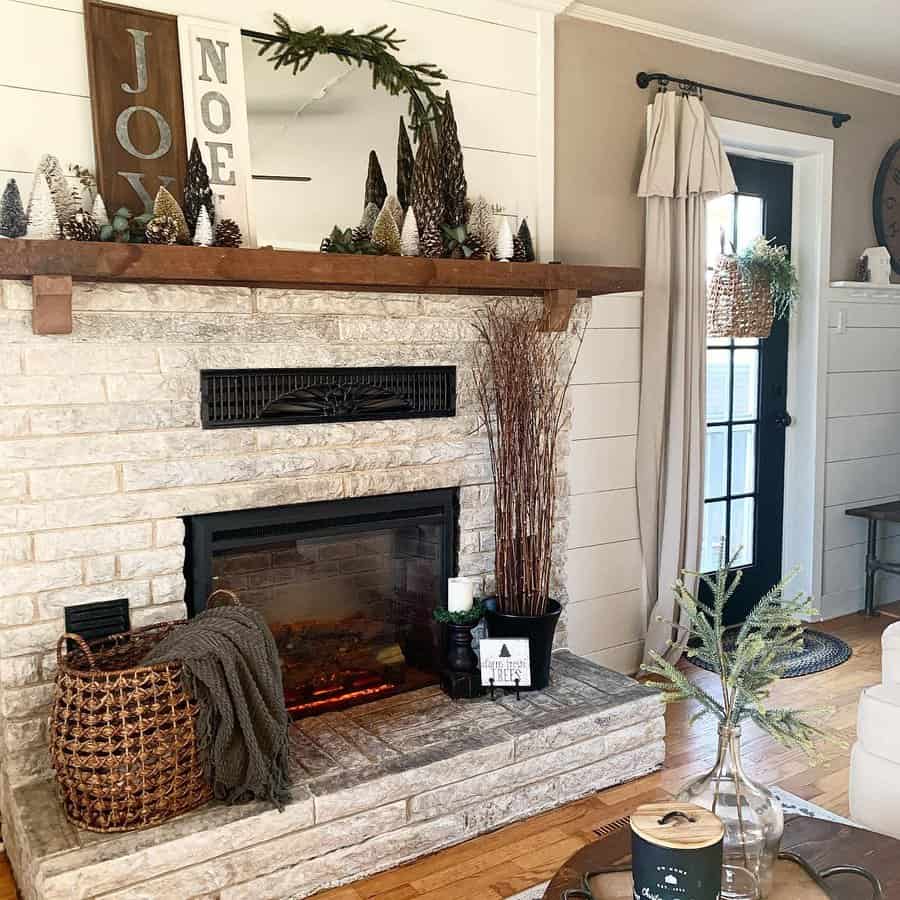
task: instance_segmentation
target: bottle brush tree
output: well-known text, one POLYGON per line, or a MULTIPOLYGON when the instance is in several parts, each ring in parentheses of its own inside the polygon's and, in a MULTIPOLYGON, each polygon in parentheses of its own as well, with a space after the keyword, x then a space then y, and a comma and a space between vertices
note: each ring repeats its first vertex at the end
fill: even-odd
POLYGON ((464 171, 463 154, 458 134, 458 130, 450 96, 448 91, 445 98, 443 113, 440 120, 439 141, 439 167, 442 174, 442 181, 444 200, 444 214, 443 223, 454 228, 466 224, 466 208, 467 184, 464 171))
POLYGON ((19 189, 15 179, 11 178, 7 183, 0 201, 0 235, 9 238, 19 238, 24 236, 27 230, 27 220, 23 206, 19 189))

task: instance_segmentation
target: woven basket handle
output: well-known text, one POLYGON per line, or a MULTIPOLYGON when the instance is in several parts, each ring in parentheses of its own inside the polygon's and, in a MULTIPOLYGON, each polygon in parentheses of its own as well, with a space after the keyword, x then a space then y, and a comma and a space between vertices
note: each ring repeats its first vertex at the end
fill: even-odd
POLYGON ((241 606, 240 600, 236 593, 226 589, 220 588, 215 590, 207 597, 206 604, 207 610, 221 604, 215 602, 218 597, 226 598, 230 601, 230 605, 237 607, 241 606))
POLYGON ((64 641, 70 640, 76 643, 87 659, 92 669, 96 668, 96 662, 88 644, 80 635, 66 632, 59 638, 57 646, 57 662, 62 665, 64 641))

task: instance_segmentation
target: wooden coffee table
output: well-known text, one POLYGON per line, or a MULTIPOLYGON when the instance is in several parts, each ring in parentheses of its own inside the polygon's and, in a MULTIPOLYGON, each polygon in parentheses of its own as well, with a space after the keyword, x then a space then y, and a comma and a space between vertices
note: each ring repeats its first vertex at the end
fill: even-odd
MULTIPOLYGON (((821 819, 794 816, 786 820, 782 849, 792 851, 805 859, 818 871, 836 865, 851 864, 865 867, 880 879, 887 899, 900 898, 900 841, 885 836, 821 819)), ((581 888, 583 875, 588 872, 628 863, 630 859, 631 835, 626 819, 624 824, 616 828, 596 842, 585 847, 571 857, 557 873, 544 894, 544 900, 560 900, 565 889, 581 888)), ((840 900, 871 900, 871 890, 860 878, 845 876, 837 876, 829 881, 830 888, 840 900)))

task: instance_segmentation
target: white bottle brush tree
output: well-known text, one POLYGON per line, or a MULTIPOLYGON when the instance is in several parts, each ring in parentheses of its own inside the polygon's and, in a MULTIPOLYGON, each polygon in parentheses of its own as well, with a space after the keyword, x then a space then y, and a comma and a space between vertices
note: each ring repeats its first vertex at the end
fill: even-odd
POLYGON ((42 239, 53 240, 60 237, 60 224, 50 187, 46 177, 36 174, 28 208, 27 229, 26 238, 31 239, 42 239))

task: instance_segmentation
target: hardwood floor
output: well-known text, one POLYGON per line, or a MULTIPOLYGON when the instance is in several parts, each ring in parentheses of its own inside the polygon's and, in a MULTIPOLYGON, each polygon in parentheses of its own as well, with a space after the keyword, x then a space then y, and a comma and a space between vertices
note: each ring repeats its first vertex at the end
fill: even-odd
MULTIPOLYGON (((663 772, 611 789, 349 886, 315 895, 320 900, 499 900, 550 878, 568 857, 595 838, 594 829, 628 814, 635 805, 671 795, 688 778, 709 768, 716 741, 714 724, 706 720, 689 725, 691 710, 681 703, 667 711, 667 759, 663 772)), ((841 733, 845 746, 825 748, 826 758, 822 765, 813 766, 800 751, 786 750, 751 725, 744 728, 744 759, 750 775, 766 783, 774 784, 843 816, 848 814, 849 750, 855 736, 857 701, 863 687, 880 682, 881 651, 879 639, 884 628, 900 616, 900 603, 875 620, 853 615, 827 622, 827 629, 852 644, 853 658, 838 668, 814 676, 780 681, 773 690, 773 701, 807 709, 829 707, 828 722, 841 733)), ((0 855, 0 900, 14 900, 17 894, 6 859, 0 855)), ((716 677, 686 664, 695 681, 712 681, 716 677)))

